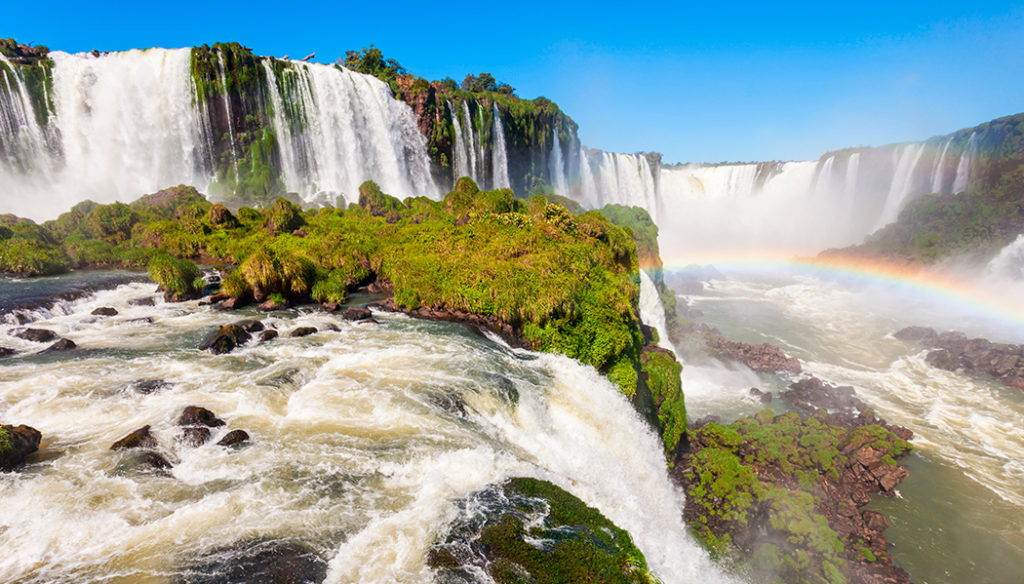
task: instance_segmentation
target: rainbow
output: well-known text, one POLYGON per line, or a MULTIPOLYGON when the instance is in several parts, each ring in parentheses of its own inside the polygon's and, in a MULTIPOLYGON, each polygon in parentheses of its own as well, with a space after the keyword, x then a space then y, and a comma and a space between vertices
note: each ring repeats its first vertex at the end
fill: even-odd
POLYGON ((1018 288, 1016 295, 1007 293, 1007 289, 997 290, 995 285, 986 285, 978 277, 971 278, 938 269, 874 258, 834 255, 811 257, 802 257, 786 251, 729 251, 671 255, 665 257, 664 266, 665 271, 679 270, 696 265, 714 265, 717 269, 756 272, 780 271, 813 276, 823 279, 881 284, 898 287, 904 291, 909 291, 923 300, 956 305, 969 314, 981 312, 988 316, 1009 321, 1013 325, 1024 327, 1024 300, 1018 288))

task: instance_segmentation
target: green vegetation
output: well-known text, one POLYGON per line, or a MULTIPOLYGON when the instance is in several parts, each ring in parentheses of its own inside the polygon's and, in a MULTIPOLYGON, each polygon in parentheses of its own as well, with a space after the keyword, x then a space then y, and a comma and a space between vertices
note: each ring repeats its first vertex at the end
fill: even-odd
POLYGON ((166 254, 161 253, 153 257, 148 266, 148 272, 151 279, 174 297, 183 299, 197 296, 202 291, 203 285, 202 273, 192 261, 178 259, 166 254))
POLYGON ((667 458, 672 460, 681 440, 686 433, 686 410, 681 378, 682 366, 671 352, 646 345, 641 354, 641 365, 647 386, 650 391, 658 420, 658 425, 662 432, 661 436, 667 458))
POLYGON ((459 524, 454 527, 446 542, 434 547, 428 555, 428 562, 433 568, 458 570, 467 557, 457 551, 469 546, 488 560, 486 568, 489 575, 499 584, 529 582, 540 584, 575 584, 584 582, 626 583, 649 584, 657 581, 651 573, 641 552, 635 547, 629 534, 571 494, 548 482, 530 478, 513 478, 501 486, 501 506, 494 505, 491 498, 481 499, 486 517, 477 539, 459 524))
POLYGON ((13 440, 11 434, 7 428, 0 426, 0 458, 2 458, 5 453, 13 448, 13 440))
POLYGON ((847 581, 848 561, 874 561, 874 556, 862 553, 863 545, 847 545, 829 525, 827 519, 819 511, 823 503, 824 485, 839 478, 840 468, 849 462, 847 455, 866 445, 884 452, 886 464, 895 464, 895 458, 908 452, 911 445, 882 426, 871 425, 849 429, 828 424, 823 416, 816 415, 803 420, 795 413, 776 415, 767 408, 754 417, 743 418, 729 425, 710 423, 691 433, 692 450, 684 474, 687 484, 687 517, 697 534, 716 555, 736 561, 746 558, 746 568, 759 575, 759 579, 778 578, 787 583, 841 583, 847 581), (767 523, 754 521, 766 517, 767 523))

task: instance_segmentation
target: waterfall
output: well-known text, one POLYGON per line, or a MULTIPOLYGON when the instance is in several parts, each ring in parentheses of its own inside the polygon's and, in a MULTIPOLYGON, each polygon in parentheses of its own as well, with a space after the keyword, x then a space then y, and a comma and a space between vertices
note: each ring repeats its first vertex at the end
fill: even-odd
POLYGON ((1015 240, 1001 250, 986 266, 986 274, 999 277, 1019 283, 1024 283, 1024 234, 1018 236, 1015 240))
POLYGON ((947 152, 953 140, 952 137, 946 141, 944 146, 933 170, 933 174, 931 186, 931 192, 937 194, 941 194, 943 188, 944 168, 947 152))
MULTIPOLYGON (((282 177, 290 190, 300 193, 306 201, 325 194, 355 197, 359 184, 368 179, 376 180, 383 190, 401 198, 414 195, 437 197, 437 191, 430 174, 425 138, 419 133, 413 112, 407 105, 392 98, 388 85, 375 78, 335 66, 290 61, 284 75, 295 75, 295 82, 267 91, 272 97, 275 90, 279 91, 282 99, 302 109, 302 124, 293 124, 290 131, 277 133, 278 145, 282 151, 290 149, 295 152, 296 167, 282 177)), ((289 124, 275 114, 275 123, 289 124)), ((276 84, 272 74, 267 80, 267 84, 276 84)))
POLYGON ((925 146, 922 142, 901 147, 893 153, 898 157, 896 168, 887 197, 885 201, 885 206, 876 225, 876 230, 896 220, 898 214, 912 189, 914 177, 914 171, 925 150, 925 146))
POLYGON ((455 169, 455 180, 464 176, 472 176, 469 153, 467 147, 467 143, 462 125, 459 120, 459 113, 449 101, 448 103, 454 130, 453 154, 455 169))
POLYGON ((568 187, 565 172, 565 166, 563 160, 563 155, 558 128, 556 127, 552 129, 553 137, 552 147, 549 158, 549 174, 551 178, 551 185, 556 193, 563 196, 569 196, 568 187))
MULTIPOLYGON (((7 172, 29 171, 47 163, 49 159, 47 138, 45 129, 40 125, 27 88, 18 67, 14 65, 0 53, 0 73, 2 80, 0 87, 0 159, 5 160, 10 167, 7 172)), ((0 187, 3 183, 4 172, 0 169, 0 187)))
POLYGON ((972 155, 977 151, 977 136, 975 132, 972 132, 958 162, 956 173, 951 192, 957 194, 965 191, 968 186, 972 159, 972 155))
POLYGON ((493 138, 494 142, 493 153, 493 169, 492 173, 493 181, 492 188, 508 188, 511 186, 508 169, 508 161, 506 140, 503 126, 501 114, 496 104, 493 105, 494 119, 494 123, 493 138))
POLYGON ((475 135, 474 130, 473 122, 468 103, 467 101, 462 101, 464 142, 467 146, 469 157, 469 175, 479 184, 480 178, 478 171, 478 152, 479 148, 478 141, 475 135))
POLYGON ((647 273, 641 268, 640 273, 640 295, 639 304, 641 321, 656 330, 659 338, 658 346, 677 352, 668 335, 664 307, 661 302, 659 294, 655 284, 647 273))
MULTIPOLYGON (((412 108, 393 97, 387 85, 375 78, 333 66, 262 59, 254 96, 223 91, 206 101, 200 97, 192 74, 191 49, 149 49, 101 55, 52 53, 53 110, 48 127, 41 127, 18 68, 4 58, 0 66, 0 210, 37 219, 48 219, 87 198, 98 202, 129 201, 168 186, 190 183, 206 193, 226 163, 240 172, 237 162, 246 154, 243 131, 259 140, 264 128, 276 139, 262 152, 265 159, 277 164, 284 187, 308 201, 354 195, 364 180, 376 180, 384 191, 402 197, 413 195, 436 197, 439 192, 431 177, 425 137, 419 132, 412 108)), ((214 85, 228 86, 233 64, 218 50, 213 64, 214 85)))
POLYGON ((578 150, 578 166, 580 174, 579 187, 579 196, 583 205, 593 208, 599 208, 601 204, 599 195, 586 149, 581 144, 578 150))
POLYGON ((823 162, 822 162, 818 171, 815 183, 815 189, 818 194, 826 194, 830 192, 833 187, 833 178, 832 174, 835 163, 835 156, 830 156, 823 162))

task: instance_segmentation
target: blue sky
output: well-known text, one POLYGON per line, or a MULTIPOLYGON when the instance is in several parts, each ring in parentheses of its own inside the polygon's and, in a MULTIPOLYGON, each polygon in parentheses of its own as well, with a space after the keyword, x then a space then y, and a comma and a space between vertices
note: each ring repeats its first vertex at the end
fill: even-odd
POLYGON ((315 51, 318 61, 334 61, 348 49, 374 44, 414 73, 433 80, 486 71, 517 88, 520 97, 548 96, 579 123, 584 144, 614 152, 660 151, 668 162, 811 159, 831 149, 921 139, 1024 110, 1024 2, 883 2, 803 3, 774 6, 764 2, 670 3, 448 2, 444 3, 192 2, 134 4, 108 9, 102 3, 14 2, 3 9, 0 36, 71 52, 181 46, 236 40, 262 54, 298 58, 315 51))

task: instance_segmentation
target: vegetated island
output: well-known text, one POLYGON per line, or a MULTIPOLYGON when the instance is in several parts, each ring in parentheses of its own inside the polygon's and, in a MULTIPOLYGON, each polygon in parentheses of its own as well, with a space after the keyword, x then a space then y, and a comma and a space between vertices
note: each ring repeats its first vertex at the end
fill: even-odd
MULTIPOLYGON (((566 355, 598 369, 614 383, 658 433, 673 476, 689 493, 685 518, 711 552, 741 574, 787 582, 905 582, 907 575, 892 564, 883 538, 884 518, 859 510, 872 492, 889 492, 906 475, 895 461, 909 450, 908 435, 867 413, 827 413, 825 401, 797 413, 777 415, 770 411, 726 425, 710 423, 687 428, 680 364, 673 353, 657 346, 657 333, 639 320, 639 269, 646 269, 659 289, 673 341, 684 341, 688 322, 677 314, 675 298, 662 281, 656 226, 644 210, 618 206, 583 212, 576 203, 558 196, 517 199, 511 189, 480 191, 472 180, 463 177, 443 200, 391 197, 370 180, 360 187, 358 204, 307 210, 282 197, 261 209, 213 204, 192 187, 180 186, 145 196, 129 204, 82 202, 52 221, 41 224, 8 215, 0 217, 0 271, 25 277, 85 268, 146 268, 169 302, 202 298, 206 284, 195 261, 228 269, 219 291, 201 301, 227 311, 253 302, 266 311, 316 301, 327 310, 340 310, 351 292, 363 288, 390 294, 379 306, 423 317, 464 322, 494 331, 514 345, 566 355)), ((547 483, 515 479, 494 488, 527 506, 542 498, 551 509, 540 524, 528 528, 516 523, 516 515, 494 511, 485 534, 489 543, 461 542, 454 531, 431 552, 429 562, 441 571, 467 568, 460 561, 488 553, 487 570, 497 582, 514 582, 528 573, 539 582, 563 582, 577 577, 641 583, 653 578, 628 536, 570 495, 547 483), (522 542, 568 526, 577 535, 539 556, 522 542), (476 550, 472 555, 452 554, 455 548, 476 550), (596 553, 603 561, 584 568, 596 553)))

